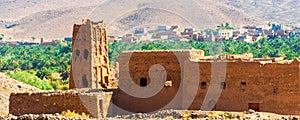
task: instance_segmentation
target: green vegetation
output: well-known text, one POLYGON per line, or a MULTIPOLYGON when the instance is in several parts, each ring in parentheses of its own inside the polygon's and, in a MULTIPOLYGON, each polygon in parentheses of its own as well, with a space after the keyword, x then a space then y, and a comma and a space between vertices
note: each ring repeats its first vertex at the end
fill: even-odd
POLYGON ((0 46, 0 70, 5 73, 9 76, 15 79, 23 82, 37 87, 44 90, 59 89, 67 89, 70 66, 71 50, 71 43, 67 44, 57 43, 57 46, 42 46, 38 45, 28 46, 23 46, 11 47, 7 45, 0 46))
POLYGON ((225 26, 218 26, 218 29, 234 29, 234 27, 230 26, 228 22, 227 23, 226 21, 225 26))
POLYGON ((32 39, 32 41, 35 41, 36 37, 33 36, 32 39))
POLYGON ((38 78, 38 77, 31 73, 31 72, 35 72, 33 71, 16 71, 14 72, 7 72, 7 75, 12 78, 28 84, 32 86, 36 86, 38 88, 45 90, 53 90, 53 88, 47 81, 43 81, 38 78))
POLYGON ((3 40, 4 36, 4 34, 0 34, 0 41, 3 40))
POLYGON ((269 40, 263 39, 256 42, 250 43, 238 41, 230 40, 219 42, 199 42, 192 40, 188 42, 168 41, 155 41, 147 43, 136 43, 132 45, 128 43, 115 41, 114 43, 109 45, 109 57, 111 62, 115 62, 118 61, 118 57, 122 51, 139 50, 161 50, 184 49, 191 49, 191 48, 203 50, 205 51, 205 55, 209 56, 221 54, 234 54, 253 53, 254 57, 258 58, 279 57, 283 57, 287 60, 291 60, 300 56, 300 38, 293 37, 288 39, 280 39, 280 38, 269 40))
MULTIPOLYGON (((71 54, 71 43, 66 44, 60 43, 55 46, 46 46, 44 47, 39 45, 10 47, 9 45, 0 46, 0 71, 15 79, 37 87, 45 90, 58 89, 68 89, 69 75, 71 54)), ((124 42, 119 42, 115 41, 114 43, 109 45, 109 56, 110 64, 117 62, 119 56, 122 51, 139 50, 161 50, 184 49, 200 49, 205 51, 205 55, 234 54, 253 53, 254 57, 283 57, 290 60, 300 56, 300 38, 293 37, 288 39, 278 39, 269 40, 263 39, 253 43, 249 43, 230 40, 219 42, 197 42, 191 39, 189 42, 169 41, 156 41, 145 43, 139 43, 131 44, 124 42)))

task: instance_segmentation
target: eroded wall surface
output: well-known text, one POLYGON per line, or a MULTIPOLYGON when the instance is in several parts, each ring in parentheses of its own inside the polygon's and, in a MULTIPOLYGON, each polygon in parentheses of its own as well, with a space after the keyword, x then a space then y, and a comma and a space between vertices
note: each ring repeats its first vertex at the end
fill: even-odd
POLYGON ((111 82, 113 81, 110 72, 108 60, 108 42, 106 36, 106 31, 104 22, 93 22, 87 19, 85 19, 81 25, 74 25, 73 31, 72 46, 72 58, 70 82, 69 87, 70 89, 79 88, 83 88, 100 89, 109 87, 111 82))
POLYGON ((93 22, 87 19, 84 19, 82 25, 74 25, 73 31, 72 46, 72 55, 70 76, 69 87, 71 89, 76 89, 76 91, 64 91, 41 93, 19 93, 11 94, 10 99, 10 103, 9 110, 10 114, 18 115, 29 114, 51 114, 60 113, 69 110, 74 111, 80 114, 83 112, 95 118, 105 118, 108 112, 109 104, 111 100, 111 95, 101 90, 109 91, 115 87, 114 81, 110 71, 108 60, 108 42, 107 42, 105 25, 103 21, 97 22, 93 22))
POLYGON ((14 115, 35 114, 52 114, 61 113, 68 110, 74 111, 79 114, 85 113, 86 114, 92 117, 97 118, 104 118, 106 117, 109 104, 110 100, 106 99, 111 98, 111 94, 105 93, 81 93, 65 92, 63 93, 15 93, 11 94, 10 98, 9 113, 14 115))
POLYGON ((181 80, 183 77, 183 70, 184 62, 189 60, 189 58, 197 58, 205 55, 203 51, 192 51, 186 50, 184 51, 147 51, 125 52, 120 55, 119 63, 120 77, 118 89, 114 91, 113 102, 114 104, 122 109, 127 110, 131 112, 151 112, 159 109, 163 107, 167 109, 169 108, 176 109, 180 109, 182 100, 180 95, 177 96, 177 93, 182 91, 180 88, 181 80), (153 95, 148 98, 147 96, 142 96, 155 91, 160 91, 153 95), (147 86, 143 87, 140 86, 142 79, 146 81, 147 86), (131 92, 137 95, 141 95, 141 97, 130 95, 131 92), (162 90, 153 90, 158 88, 162 90), (174 97, 177 99, 173 101, 174 97), (169 106, 165 105, 169 104, 169 106))
POLYGON ((191 52, 167 52, 147 51, 145 52, 132 52, 122 53, 120 57, 120 74, 119 89, 114 92, 113 99, 113 103, 120 108, 130 112, 150 112, 158 110, 162 108, 167 109, 185 109, 184 106, 189 103, 188 99, 192 98, 193 100, 188 109, 199 110, 199 109, 206 110, 210 109, 214 110, 231 111, 244 111, 250 108, 258 111, 271 112, 282 114, 289 114, 300 115, 300 89, 299 66, 299 61, 295 59, 292 63, 287 64, 279 63, 272 63, 262 64, 259 62, 248 62, 240 60, 232 61, 198 62, 188 59, 193 58, 191 52), (147 79, 147 85, 159 87, 163 86, 161 90, 156 94, 150 97, 143 98, 135 96, 131 93, 142 94, 142 91, 133 91, 137 86, 146 89, 151 89, 151 87, 141 87, 141 79, 147 79), (151 68, 156 65, 159 64, 166 70, 166 78, 159 78, 161 72, 157 72, 156 77, 150 78, 151 71, 156 71, 151 68), (171 80, 172 86, 164 86, 164 83, 171 80), (180 98, 170 105, 170 102, 177 98, 176 95, 180 98), (122 89, 122 85, 132 89, 122 89), (136 86, 130 85, 131 80, 136 86), (220 91, 220 97, 213 99, 217 96, 220 91), (196 91, 196 95, 190 94, 196 91), (185 84, 179 84, 184 81, 185 84), (210 95, 207 94, 209 91, 210 95))
MULTIPOLYGON (((288 114, 300 115, 300 90, 299 65, 299 61, 295 60, 291 64, 271 63, 262 65, 258 62, 246 62, 238 61, 234 62, 218 63, 202 62, 194 63, 192 64, 199 65, 200 72, 200 76, 197 94, 192 105, 191 104, 190 109, 194 109, 207 108, 211 105, 210 107, 214 108, 214 110, 220 110, 224 111, 228 110, 233 111, 242 111, 250 109, 257 109, 258 111, 271 112, 281 114, 288 114), (213 87, 217 89, 222 91, 220 98, 216 100, 211 99, 207 98, 208 103, 215 103, 217 104, 202 104, 209 90, 209 87, 213 87), (221 66, 226 67, 226 75, 225 79, 217 80, 212 80, 215 82, 211 83, 212 79, 219 79, 213 77, 214 68, 221 66), (206 82, 206 88, 201 88, 201 83, 206 82), (222 82, 225 82, 225 87, 226 88, 222 89, 222 82), (251 107, 251 104, 259 105, 256 107, 251 107)), ((188 89, 185 89, 184 93, 188 96, 188 89)), ((193 69, 189 69, 191 71, 186 73, 192 73, 193 69)), ((219 67, 220 70, 225 68, 219 67)), ((192 78, 188 80, 196 80, 192 78)))

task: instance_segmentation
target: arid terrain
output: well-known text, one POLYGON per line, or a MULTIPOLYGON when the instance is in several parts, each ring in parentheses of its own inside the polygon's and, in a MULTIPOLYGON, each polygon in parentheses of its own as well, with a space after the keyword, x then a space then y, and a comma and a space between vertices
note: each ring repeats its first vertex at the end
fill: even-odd
MULTIPOLYGON (((39 41, 41 37, 46 41, 71 37, 74 23, 81 23, 83 18, 88 18, 94 21, 104 20, 107 26, 108 35, 123 35, 127 33, 132 33, 133 30, 140 27, 151 29, 160 25, 178 25, 182 28, 187 27, 191 27, 199 29, 213 28, 227 21, 232 26, 249 25, 266 25, 271 22, 300 27, 300 0, 191 0, 0 0, 0 37, 4 40, 26 40, 39 41)), ((61 75, 69 76, 67 68, 70 63, 64 61, 69 61, 74 46, 70 47, 61 45, 61 50, 51 47, 44 50, 32 47, 31 51, 24 47, 19 49, 3 47, 3 57, 0 62, 5 61, 7 67, 14 63, 16 67, 3 72, 9 72, 14 70, 15 73, 22 71, 16 68, 23 66, 34 69, 29 65, 33 61, 37 61, 34 63, 42 63, 44 70, 40 68, 35 68, 37 73, 51 73, 47 69, 53 65, 65 67, 62 75, 59 71, 53 75, 49 74, 48 78, 40 74, 32 73, 34 77, 41 77, 39 80, 46 82, 56 79, 55 75, 60 79, 61 75), (46 51, 38 53, 32 52, 37 50, 46 51), (49 67, 43 61, 49 61, 49 67), (38 58, 46 58, 48 59, 35 60, 38 58), (63 56, 70 57, 62 60, 63 56), (62 57, 56 59, 51 56, 62 57), (11 60, 20 60, 16 62, 11 60)), ((110 115, 108 119, 210 119, 235 119, 294 120, 299 120, 300 116, 282 115, 271 113, 254 111, 252 108, 243 112, 209 111, 167 110, 157 111, 153 113, 134 113, 126 115, 110 115)), ((43 90, 31 86, 13 79, 0 72, 0 120, 4 119, 80 119, 80 117, 71 115, 67 118, 62 114, 65 112, 48 114, 14 116, 9 113, 9 104, 14 105, 14 108, 23 108, 19 105, 35 106, 28 108, 30 112, 34 107, 39 108, 35 101, 33 104, 24 104, 24 98, 18 97, 21 104, 15 104, 9 103, 9 98, 11 93, 31 93, 27 96, 32 96, 31 92, 38 92, 43 90)), ((295 44, 283 44, 282 40, 278 40, 278 45, 272 47, 273 43, 254 46, 247 45, 249 50, 256 50, 261 48, 267 52, 272 53, 271 49, 276 47, 289 52, 285 54, 291 53, 292 50, 282 48, 287 46, 295 49, 290 57, 298 56, 297 52, 298 48, 299 39, 289 39, 295 44)), ((281 88, 294 88, 288 92, 297 97, 288 97, 287 94, 278 93, 278 88, 271 89, 265 94, 258 96, 261 98, 270 93, 275 96, 273 101, 281 100, 283 98, 290 100, 298 100, 298 95, 293 91, 297 91, 298 86, 296 84, 294 87, 288 86, 279 87, 279 90, 289 91, 281 88)), ((295 80, 298 76, 298 71, 279 72, 282 76, 289 75, 295 80)), ((255 70, 257 75, 262 75, 254 80, 260 78, 268 80, 273 79, 273 75, 261 74, 263 71, 255 70)), ((298 104, 296 103, 291 105, 281 104, 285 109, 298 111, 298 104)), ((255 86, 260 83, 253 84, 250 80, 241 82, 242 87, 246 85, 256 88, 267 88, 255 86)), ((81 80, 83 87, 88 86, 86 78, 86 74, 74 78, 83 78, 81 80)), ((93 52, 86 49, 82 49, 83 57, 93 52)), ((143 87, 147 86, 147 79, 139 76, 140 81, 146 81, 144 85, 140 83, 143 87)), ((229 106, 228 102, 224 102, 227 106, 224 108, 231 108, 238 102, 231 102, 234 104, 229 106)), ((124 102, 131 107, 138 104, 127 104, 125 99, 118 99, 124 102)), ((100 54, 105 53, 105 58, 108 58, 108 51, 101 51, 100 54)), ((277 53, 268 57, 284 55, 284 53, 277 53)), ((277 108, 265 111, 281 110, 282 106, 277 108)), ((101 32, 102 37, 93 37, 97 42, 98 38, 105 38, 101 32)), ((168 85, 164 84, 166 88, 172 86, 172 81, 168 85)), ((249 89, 245 92, 253 93, 253 89, 249 89)), ((258 100, 254 91, 253 99, 258 100)), ((226 69, 235 73, 236 69, 226 69)), ((57 88, 67 88, 64 84, 57 88)), ((228 91, 227 98, 233 92, 228 91)), ((264 102, 269 106, 273 103, 268 102, 264 102)), ((78 67, 80 72, 83 71, 82 67, 78 67)), ((235 77, 239 79, 247 75, 235 77)), ((281 77, 278 81, 282 81, 285 77, 281 77)), ((235 45, 228 48, 238 48, 235 45)), ((249 72, 249 66, 244 70, 249 72)), ((224 90, 226 85, 224 81, 223 88, 224 90)), ((49 106, 40 105, 49 109, 49 106)), ((64 79, 61 81, 68 82, 73 80, 68 81, 64 79)), ((158 105, 156 100, 153 105, 158 105)), ((117 49, 118 48, 114 46, 110 48, 117 49)), ((147 60, 144 58, 138 62, 147 60)), ((203 82, 203 86, 206 86, 206 82, 203 82)), ((281 114, 293 114, 289 112, 281 114)), ((295 59, 296 64, 300 61, 295 59)), ((104 84, 106 85, 107 74, 104 84)), ((269 81, 265 82, 263 79, 263 83, 269 83, 269 81)), ((241 70, 240 66, 235 67, 241 70)), ((94 83, 98 85, 98 82, 89 82, 94 83)), ((109 60, 104 60, 107 64, 109 60)), ((178 75, 182 75, 179 70, 178 75)), ((243 93, 243 88, 239 91, 243 93)), ((285 103, 295 103, 289 101, 285 103)), ((238 44, 240 47, 244 44, 238 44)), ((168 61, 164 64, 170 64, 168 61)), ((168 95, 172 92, 166 92, 168 95)), ((58 102, 63 99, 57 99, 58 102)), ((94 103, 90 105, 99 105, 94 103)), ((280 85, 284 85, 283 84, 276 82, 280 85)), ((156 61, 152 60, 156 65, 156 61)), ((20 77, 12 77, 16 79, 20 77)), ((150 105, 145 107, 148 109, 150 105)), ((114 55, 119 56, 119 53, 114 55)))
POLYGON ((180 25, 184 27, 195 27, 200 29, 214 27, 223 22, 228 22, 234 25, 251 24, 265 24, 269 22, 276 22, 291 25, 299 25, 300 18, 297 16, 300 12, 299 8, 300 4, 298 0, 268 0, 264 1, 258 0, 212 0, 192 0, 183 2, 179 0, 133 0, 60 0, 2 0, 0 3, 0 34, 4 34, 4 39, 14 39, 31 40, 33 36, 38 39, 42 37, 46 40, 61 39, 67 36, 71 36, 72 27, 74 23, 80 23, 83 17, 89 18, 95 21, 102 20, 106 21, 109 34, 116 35, 121 35, 126 33, 133 28, 141 26, 150 26, 154 24, 175 25, 180 25))
POLYGON ((0 73, 0 104, 1 102, 0 109, 0 115, 4 115, 8 114, 9 106, 9 97, 10 93, 23 92, 30 92, 41 91, 38 88, 27 85, 21 82, 15 80, 8 77, 2 73, 0 73))

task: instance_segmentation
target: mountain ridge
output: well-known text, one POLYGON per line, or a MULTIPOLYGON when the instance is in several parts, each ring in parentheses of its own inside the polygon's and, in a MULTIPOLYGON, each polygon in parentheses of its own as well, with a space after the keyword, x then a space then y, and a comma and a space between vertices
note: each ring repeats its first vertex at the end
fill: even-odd
POLYGON ((89 18, 95 21, 104 20, 108 23, 107 27, 109 34, 116 35, 122 35, 129 31, 133 28, 153 23, 164 25, 173 25, 177 24, 183 27, 198 27, 196 29, 213 28, 224 22, 228 22, 233 25, 244 25, 248 24, 253 25, 264 25, 270 22, 276 22, 286 24, 300 25, 300 18, 296 16, 299 12, 300 2, 296 0, 283 0, 273 1, 269 0, 265 1, 253 0, 215 0, 211 1, 207 0, 192 0, 188 1, 178 0, 103 0, 96 0, 4 0, 0 2, 0 10, 4 12, 0 12, 0 34, 4 34, 6 39, 18 39, 31 40, 33 37, 38 38, 44 38, 44 40, 62 39, 62 38, 72 36, 73 23, 80 23, 83 18, 89 18), (125 20, 131 16, 137 16, 136 19, 131 19, 125 20))

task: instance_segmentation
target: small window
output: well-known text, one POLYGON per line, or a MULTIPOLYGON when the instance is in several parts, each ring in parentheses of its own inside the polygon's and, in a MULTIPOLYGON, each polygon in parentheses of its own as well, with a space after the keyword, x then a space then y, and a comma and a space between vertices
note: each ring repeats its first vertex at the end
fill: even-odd
POLYGON ((220 84, 221 89, 225 89, 226 87, 226 83, 225 82, 221 82, 221 86, 220 84))
POLYGON ((140 86, 142 87, 146 87, 147 85, 147 79, 145 78, 141 78, 140 81, 140 86))
POLYGON ((245 82, 241 82, 242 87, 243 86, 246 86, 248 84, 245 82))
POLYGON ((201 82, 201 89, 206 89, 206 84, 207 86, 206 82, 201 82))

